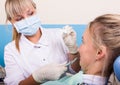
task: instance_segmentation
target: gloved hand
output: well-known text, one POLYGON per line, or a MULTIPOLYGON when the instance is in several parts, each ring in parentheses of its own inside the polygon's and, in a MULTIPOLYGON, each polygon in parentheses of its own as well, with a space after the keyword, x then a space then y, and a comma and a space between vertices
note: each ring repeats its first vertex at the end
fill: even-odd
POLYGON ((34 72, 33 73, 32 75, 35 81, 39 83, 44 83, 46 81, 51 80, 55 80, 59 79, 62 74, 66 72, 64 71, 67 71, 67 67, 65 65, 67 64, 63 63, 65 64, 59 64, 53 63, 55 64, 51 63, 53 64, 49 64, 43 67, 38 69, 34 72))
POLYGON ((63 27, 62 31, 63 33, 63 39, 65 43, 68 48, 70 53, 74 54, 78 52, 77 48, 78 49, 76 42, 76 33, 73 29, 72 27, 67 25, 68 26, 63 27))

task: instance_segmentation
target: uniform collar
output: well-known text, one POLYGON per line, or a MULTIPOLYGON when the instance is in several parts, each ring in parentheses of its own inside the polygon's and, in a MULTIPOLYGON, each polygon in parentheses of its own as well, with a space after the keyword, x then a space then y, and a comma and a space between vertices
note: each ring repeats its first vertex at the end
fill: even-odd
POLYGON ((39 44, 44 45, 48 45, 48 41, 47 34, 43 28, 41 27, 42 36, 41 37, 38 42, 39 44))
POLYGON ((21 37, 21 41, 26 42, 32 46, 36 46, 34 45, 40 46, 44 45, 47 46, 48 45, 48 41, 47 34, 46 34, 44 29, 41 27, 40 27, 42 34, 42 35, 38 41, 39 42, 35 44, 30 41, 22 34, 21 37))

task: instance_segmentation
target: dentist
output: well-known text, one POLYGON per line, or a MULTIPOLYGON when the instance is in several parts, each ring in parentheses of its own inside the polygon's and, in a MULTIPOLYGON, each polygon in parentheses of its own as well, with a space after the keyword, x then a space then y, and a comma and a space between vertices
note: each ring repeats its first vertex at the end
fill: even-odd
POLYGON ((66 71, 68 71, 72 73, 78 72, 80 68, 79 67, 78 60, 70 66, 68 68, 70 69, 67 69, 66 62, 68 62, 79 56, 79 54, 77 50, 76 39, 76 35, 74 30, 70 27, 64 27, 63 31, 67 31, 66 32, 65 36, 63 36, 63 32, 59 29, 43 29, 40 22, 40 18, 37 16, 36 7, 35 3, 31 0, 6 0, 5 7, 6 14, 7 16, 7 20, 10 21, 13 27, 13 41, 9 43, 5 46, 4 58, 5 64, 6 77, 5 77, 4 81, 6 85, 38 85, 49 80, 56 80, 60 78, 66 71), (69 53, 70 55, 67 54, 69 53))

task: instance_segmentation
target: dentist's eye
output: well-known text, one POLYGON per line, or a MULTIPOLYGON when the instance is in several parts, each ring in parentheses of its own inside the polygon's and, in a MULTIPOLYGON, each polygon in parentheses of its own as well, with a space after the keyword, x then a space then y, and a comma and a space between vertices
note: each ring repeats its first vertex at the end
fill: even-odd
POLYGON ((23 17, 19 16, 15 18, 15 21, 19 21, 23 19, 23 17))
POLYGON ((34 14, 34 12, 33 11, 29 11, 28 14, 30 16, 34 14))

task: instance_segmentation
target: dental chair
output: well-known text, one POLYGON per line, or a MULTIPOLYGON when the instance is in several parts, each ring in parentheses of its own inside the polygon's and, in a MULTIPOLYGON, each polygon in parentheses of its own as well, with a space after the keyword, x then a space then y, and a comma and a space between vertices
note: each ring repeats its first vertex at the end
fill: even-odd
POLYGON ((115 75, 119 82, 120 82, 120 55, 114 62, 113 68, 114 70, 115 75))
POLYGON ((4 61, 4 48, 5 46, 8 42, 12 41, 12 26, 10 25, 6 26, 8 25, 0 25, 0 66, 4 67, 5 66, 4 61))
POLYGON ((5 72, 4 67, 5 66, 4 61, 4 48, 7 43, 11 41, 12 41, 12 32, 11 25, 8 26, 4 25, 0 25, 0 85, 4 85, 4 84, 3 80, 5 76, 5 72))
POLYGON ((117 58, 116 58, 113 64, 113 68, 114 72, 110 75, 110 77, 108 81, 108 84, 106 85, 120 85, 120 56, 117 58))

